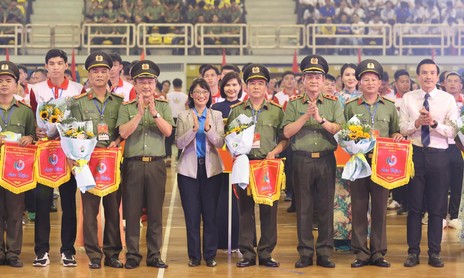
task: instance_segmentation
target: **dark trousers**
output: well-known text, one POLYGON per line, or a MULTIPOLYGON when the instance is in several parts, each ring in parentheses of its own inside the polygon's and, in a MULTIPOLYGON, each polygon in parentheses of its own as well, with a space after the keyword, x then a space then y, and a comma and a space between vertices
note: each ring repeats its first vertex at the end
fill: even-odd
MULTIPOLYGON (((218 249, 228 249, 228 219, 229 197, 229 174, 224 172, 221 176, 221 183, 219 186, 219 193, 218 200, 216 217, 217 221, 218 237, 218 249)), ((238 249, 239 223, 239 218, 237 200, 236 196, 232 193, 232 228, 231 249, 238 249)))
POLYGON ((463 179, 463 171, 464 165, 463 158, 461 152, 458 147, 454 144, 450 144, 448 149, 447 154, 450 160, 450 181, 449 183, 450 195, 448 211, 451 220, 458 218, 459 209, 461 200, 462 185, 463 179))
POLYGON ((393 199, 406 208, 408 208, 408 184, 405 185, 392 190, 393 199))
POLYGON ((441 250, 442 228, 442 220, 446 217, 447 203, 447 196, 449 180, 449 158, 446 151, 438 152, 433 152, 425 151, 424 148, 413 146, 413 159, 415 170, 415 175, 409 184, 409 211, 407 219, 407 240, 409 248, 408 253, 420 254, 420 245, 422 230, 422 226, 421 221, 424 201, 428 212, 428 224, 427 228, 428 238, 428 254, 439 254, 441 250))
POLYGON ((215 258, 218 245, 218 241, 216 217, 217 202, 219 193, 219 188, 221 181, 221 174, 207 178, 204 164, 198 164, 198 170, 196 179, 178 174, 177 176, 179 189, 185 218, 187 234, 187 240, 188 254, 189 258, 201 259, 201 246, 203 246, 203 258, 206 260, 215 258), (203 220, 203 244, 201 244, 200 229, 200 224, 203 220))
MULTIPOLYGON (((74 246, 76 237, 77 227, 76 202, 76 182, 74 176, 71 176, 69 181, 59 186, 62 212, 61 223, 61 244, 60 253, 65 253, 76 254, 74 246)), ((50 250, 49 240, 50 234, 50 205, 53 199, 53 188, 43 185, 38 183, 36 189, 36 208, 35 231, 35 248, 34 248, 36 255, 41 255, 50 250)))
POLYGON ((356 255, 356 259, 366 261, 370 259, 374 261, 379 258, 383 258, 387 251, 386 226, 386 218, 387 204, 389 193, 387 189, 371 181, 370 176, 352 181, 350 185, 352 213, 352 249, 356 255), (368 248, 368 227, 369 223, 367 215, 369 211, 369 201, 370 199, 371 224, 370 245, 368 248))
POLYGON ((27 210, 29 212, 35 212, 35 190, 36 190, 35 188, 31 190, 25 192, 25 210, 27 210))
MULTIPOLYGON (((248 196, 247 189, 244 190, 239 187, 236 187, 236 191, 238 196, 239 220, 240 224, 239 237, 239 241, 238 243, 240 251, 245 259, 256 260, 256 252, 254 247, 256 246, 256 233, 255 210, 255 203, 252 196, 248 196)), ((261 259, 266 259, 272 257, 272 253, 277 243, 277 215, 278 201, 274 201, 273 206, 261 204, 259 206, 259 214, 261 225, 261 237, 258 243, 257 248, 258 257, 261 259)))
POLYGON ((122 249, 120 230, 120 221, 119 208, 121 200, 121 189, 109 194, 103 197, 103 202, 105 221, 103 239, 103 248, 101 250, 98 241, 98 224, 97 217, 100 206, 101 197, 94 195, 88 192, 81 194, 83 209, 83 223, 84 245, 86 253, 90 260, 95 259, 102 259, 102 250, 105 255, 106 258, 119 258, 119 254, 122 249))
POLYGON ((294 152, 293 158, 294 172, 294 196, 296 203, 298 244, 297 249, 299 253, 300 257, 308 257, 312 258, 314 254, 314 245, 316 248, 317 256, 331 256, 333 249, 333 230, 335 182, 335 176, 336 164, 333 152, 319 158, 312 158, 305 153, 298 152, 294 152), (313 227, 314 211, 317 208, 316 220, 318 224, 318 238, 315 246, 314 239, 312 231, 313 227))
POLYGON ((291 146, 289 146, 278 156, 282 158, 284 157, 286 158, 284 162, 284 169, 286 177, 286 187, 285 192, 286 190, 287 195, 293 196, 293 176, 294 178, 293 171, 293 152, 291 148, 291 146))
POLYGON ((165 194, 166 178, 166 166, 162 158, 147 162, 128 159, 124 159, 123 170, 123 205, 124 217, 126 220, 126 246, 127 250, 126 259, 134 259, 139 263, 142 258, 139 250, 140 230, 140 218, 142 214, 142 210, 145 203, 147 218, 147 231, 146 235, 147 249, 147 256, 146 261, 151 262, 156 258, 160 258, 160 254, 162 243, 162 212, 165 194))
POLYGON ((23 236, 22 222, 24 209, 25 208, 24 201, 25 193, 15 194, 1 187, 0 188, 0 259, 7 260, 18 258, 21 252, 23 236), (6 237, 3 236, 6 231, 6 237))

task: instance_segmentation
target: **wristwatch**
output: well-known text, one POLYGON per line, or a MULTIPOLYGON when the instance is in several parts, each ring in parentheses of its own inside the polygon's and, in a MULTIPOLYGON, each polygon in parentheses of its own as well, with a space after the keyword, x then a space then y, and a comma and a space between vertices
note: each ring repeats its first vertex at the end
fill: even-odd
POLYGON ((434 124, 430 126, 430 127, 434 129, 438 126, 438 122, 436 120, 432 121, 434 122, 434 124))
POLYGON ((321 122, 319 122, 320 125, 324 124, 326 122, 325 118, 322 118, 321 122))
POLYGON ((152 117, 155 119, 160 118, 161 117, 159 113, 156 113, 156 115, 152 117))

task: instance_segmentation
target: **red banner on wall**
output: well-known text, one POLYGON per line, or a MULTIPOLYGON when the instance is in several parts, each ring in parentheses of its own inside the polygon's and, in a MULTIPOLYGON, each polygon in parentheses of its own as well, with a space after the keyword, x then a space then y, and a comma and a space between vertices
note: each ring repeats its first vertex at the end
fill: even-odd
POLYGON ((11 143, 5 142, 1 148, 0 161, 0 186, 16 194, 18 194, 27 191, 36 187, 36 178, 34 170, 37 146, 33 145, 26 147, 21 147, 16 143, 11 143))
POLYGON ((69 166, 67 162, 66 156, 61 148, 60 141, 54 140, 50 140, 46 141, 37 141, 37 166, 35 170, 37 178, 37 182, 53 188, 55 188, 66 182, 70 180, 70 170, 69 166))
POLYGON ((95 148, 88 164, 97 185, 92 189, 88 191, 95 195, 102 197, 107 195, 118 190, 121 179, 120 178, 120 167, 122 155, 121 148, 95 148))

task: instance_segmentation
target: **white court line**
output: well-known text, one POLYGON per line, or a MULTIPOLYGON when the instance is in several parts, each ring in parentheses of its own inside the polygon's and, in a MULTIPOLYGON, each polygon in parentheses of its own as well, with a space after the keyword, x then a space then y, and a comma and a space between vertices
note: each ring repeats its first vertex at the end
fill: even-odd
MULTIPOLYGON (((167 262, 166 257, 169 243, 171 228, 173 215, 174 205, 175 200, 177 193, 177 180, 178 179, 174 178, 173 188, 171 194, 171 198, 169 206, 168 218, 167 219, 165 232, 161 254, 161 257, 163 261, 167 262)), ((164 276, 165 270, 165 268, 158 269, 158 273, 157 277, 159 278, 163 278, 164 276)))

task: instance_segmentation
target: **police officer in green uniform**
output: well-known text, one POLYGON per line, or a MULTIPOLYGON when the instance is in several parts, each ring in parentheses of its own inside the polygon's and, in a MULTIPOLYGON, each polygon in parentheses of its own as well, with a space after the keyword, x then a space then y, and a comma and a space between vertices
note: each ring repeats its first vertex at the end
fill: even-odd
MULTIPOLYGON (((0 68, 0 146, 4 144, 5 138, 2 132, 12 132, 22 135, 18 142, 19 146, 27 146, 31 144, 35 137, 35 123, 34 114, 29 106, 16 100, 14 96, 17 91, 19 76, 19 70, 14 63, 7 61, 0 61, 0 68)), ((14 267, 22 267, 23 264, 19 258, 21 252, 23 235, 22 222, 23 213, 25 208, 24 203, 25 193, 16 194, 0 186, 0 265, 8 265, 14 267), (6 231, 6 237, 3 235, 6 231)))
MULTIPOLYGON (((108 89, 109 71, 112 67, 112 58, 106 52, 98 51, 89 55, 85 62, 85 67, 88 72, 88 76, 91 89, 86 93, 74 97, 75 101, 71 107, 71 115, 78 121, 91 121, 93 126, 93 131, 98 140, 96 148, 116 147, 119 145, 118 132, 116 124, 119 108, 124 99, 121 96, 110 93, 108 89)), ((86 253, 89 258, 89 268, 94 269, 101 268, 102 255, 105 254, 104 265, 116 268, 122 268, 123 266, 119 259, 119 254, 122 250, 122 246, 120 232, 120 223, 119 208, 121 200, 121 189, 118 190, 103 197, 103 202, 105 217, 105 223, 103 239, 103 254, 98 242, 98 227, 97 216, 99 212, 101 197, 93 194, 89 192, 81 194, 83 209, 84 220, 83 221, 84 245, 86 253)))
MULTIPOLYGON (((240 102, 232 106, 232 109, 228 118, 228 124, 241 114, 252 117, 255 124, 255 133, 253 147, 248 156, 252 160, 273 159, 287 147, 288 140, 283 139, 279 131, 284 115, 281 105, 266 100, 267 84, 270 79, 270 74, 267 68, 260 64, 251 64, 244 69, 243 77, 248 89, 248 100, 244 102, 240 102)), ((255 232, 255 217, 254 210, 255 204, 252 196, 247 196, 247 191, 237 187, 240 228, 238 246, 244 258, 237 263, 237 267, 247 267, 256 264, 256 252, 254 248, 255 232)), ((261 230, 261 238, 258 243, 257 250, 260 265, 272 267, 278 267, 279 263, 272 258, 272 253, 277 243, 277 211, 278 201, 275 201, 273 206, 263 205, 259 205, 260 210, 261 230)))
MULTIPOLYGON (((350 187, 351 192, 352 212, 352 248, 357 257, 350 267, 357 268, 370 264, 382 267, 389 267, 390 263, 383 258, 387 250, 386 231, 386 218, 387 202, 389 190, 371 181, 370 176, 352 181, 350 187), (370 248, 367 243, 368 220, 367 215, 370 206, 371 219, 370 248), (369 198, 371 202, 369 207, 369 198)), ((381 78, 383 73, 383 69, 379 62, 370 58, 361 62, 357 67, 355 72, 355 76, 359 82, 359 88, 362 93, 360 97, 353 99, 346 103, 344 112, 346 120, 351 119, 356 114, 362 123, 370 125, 374 135, 382 137, 392 137, 396 142, 404 139, 399 132, 399 125, 398 114, 393 101, 380 96, 378 92, 381 84, 381 78)), ((371 162, 372 154, 366 154, 369 163, 371 162)))
POLYGON ((318 237, 316 245, 317 265, 329 268, 336 266, 329 258, 333 249, 333 202, 335 190, 335 175, 336 165, 334 153, 337 145, 333 135, 340 130, 340 125, 345 122, 342 108, 336 97, 329 95, 325 95, 321 93, 325 78, 329 68, 327 61, 320 55, 312 55, 304 58, 300 64, 305 92, 290 99, 283 122, 283 133, 286 138, 290 138, 294 155, 293 163, 294 167, 294 195, 296 203, 298 244, 297 249, 301 258, 294 264, 297 269, 313 265, 314 245, 314 238, 312 233, 314 209, 317 208, 318 237))
POLYGON ((124 104, 120 107, 117 124, 121 137, 126 140, 124 153, 123 172, 123 211, 126 221, 126 244, 127 248, 125 268, 130 269, 138 267, 142 258, 139 249, 140 230, 139 223, 142 212, 143 205, 146 204, 147 212, 147 256, 146 260, 147 266, 162 268, 169 267, 162 261, 160 253, 162 242, 162 211, 165 194, 166 174, 166 166, 163 159, 165 155, 165 138, 171 135, 174 123, 169 105, 167 101, 155 98, 155 90, 160 69, 153 61, 143 60, 136 63, 131 70, 131 76, 134 81, 134 87, 138 97, 134 100, 124 104))

